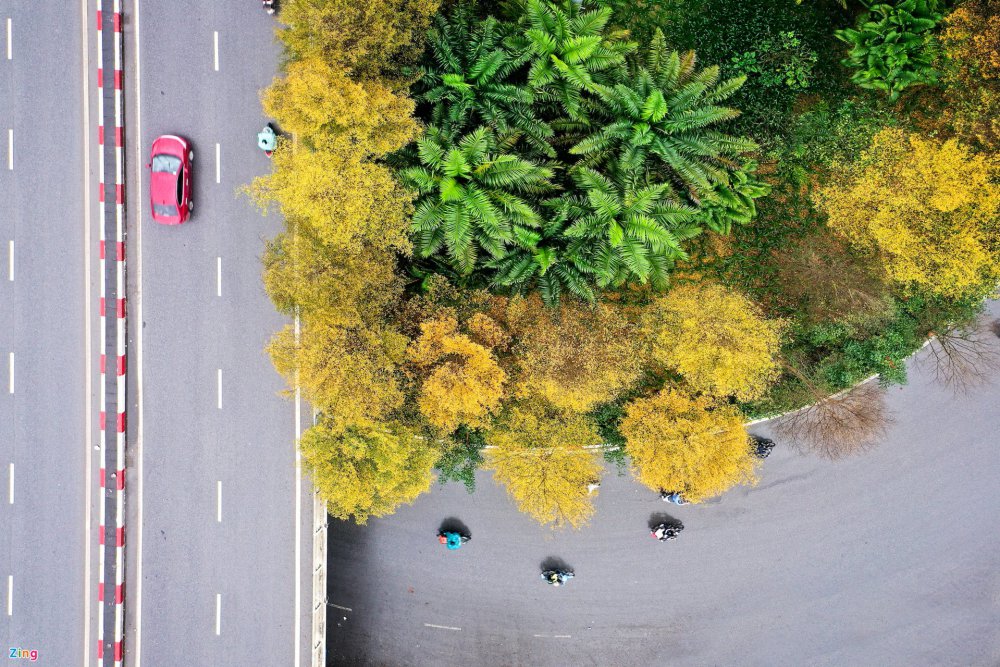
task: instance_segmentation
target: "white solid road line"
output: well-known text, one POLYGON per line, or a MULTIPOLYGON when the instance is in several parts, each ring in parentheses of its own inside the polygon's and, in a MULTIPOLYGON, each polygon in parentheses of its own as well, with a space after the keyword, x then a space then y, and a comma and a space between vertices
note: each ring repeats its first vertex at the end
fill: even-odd
POLYGON ((9 575, 8 578, 7 605, 7 615, 12 617, 12 607, 13 599, 12 601, 13 583, 13 575, 9 575))
POLYGON ((215 633, 217 636, 221 634, 221 594, 216 594, 216 612, 215 629, 215 633))
POLYGON ((13 171, 13 130, 12 128, 8 130, 8 169, 13 171))
POLYGON ((221 523, 222 519, 222 483, 220 479, 217 483, 217 522, 221 523))
POLYGON ((218 31, 214 31, 214 35, 213 39, 214 45, 214 67, 215 71, 219 71, 219 52, 218 45, 219 35, 218 31))
POLYGON ((215 143, 216 172, 216 184, 221 183, 221 147, 219 143, 215 143))
POLYGON ((9 269, 8 273, 9 281, 14 281, 14 241, 9 239, 9 256, 8 267, 9 269))
MULTIPOLYGON (((81 135, 83 143, 84 168, 81 175, 83 179, 83 278, 81 282, 84 304, 84 348, 83 352, 85 369, 83 386, 85 421, 84 437, 88 452, 93 441, 93 367, 92 328, 91 231, 91 199, 92 185, 91 176, 90 139, 93 129, 90 124, 90 95, 81 95, 81 135)), ((84 496, 81 502, 84 508, 83 555, 84 568, 82 584, 84 609, 89 612, 80 615, 83 625, 81 656, 81 667, 90 667, 93 648, 91 641, 91 591, 93 587, 91 554, 92 543, 93 465, 92 457, 87 455, 84 459, 84 496)), ((80 81, 88 81, 91 65, 89 42, 92 23, 87 0, 80 0, 80 32, 81 36, 80 81)))
POLYGON ((9 465, 9 504, 14 504, 14 464, 12 461, 9 465))
POLYGON ((217 405, 218 409, 222 409, 222 369, 217 369, 217 405))
MULTIPOLYGON (((300 644, 301 630, 301 486, 302 471, 301 466, 301 456, 299 445, 301 438, 301 391, 299 383, 299 373, 297 368, 295 374, 295 441, 294 445, 295 467, 295 497, 294 562, 294 633, 293 637, 294 653, 293 667, 300 667, 301 662, 300 658, 301 650, 300 644)), ((296 345, 300 342, 301 325, 299 316, 297 311, 294 320, 294 333, 296 345)))
POLYGON ((221 298, 222 286, 222 266, 221 257, 217 257, 217 296, 221 298))
MULTIPOLYGON (((134 594, 129 601, 129 605, 134 605, 134 634, 133 667, 141 667, 142 638, 143 526, 144 521, 143 500, 144 479, 143 474, 143 438, 144 430, 143 329, 140 325, 135 332, 136 354, 136 386, 138 419, 135 444, 136 454, 136 473, 135 491, 137 495, 136 508, 137 516, 135 561, 134 594)), ((135 71, 134 81, 135 89, 135 137, 142 137, 141 72, 140 25, 139 0, 133 0, 132 24, 134 37, 135 71)), ((143 322, 143 291, 142 236, 143 224, 136 224, 137 239, 136 284, 135 295, 137 322, 143 322)), ((135 141, 135 179, 138 201, 142 201, 144 159, 141 141, 135 141)), ((88 657, 92 651, 88 650, 84 652, 88 657)))
POLYGON ((8 60, 12 60, 12 19, 7 17, 6 24, 6 31, 7 41, 6 45, 7 57, 8 60))
POLYGON ((432 628, 442 629, 455 631, 459 631, 462 629, 458 627, 436 625, 434 624, 424 623, 424 626, 432 628))
POLYGON ((14 352, 9 352, 9 394, 14 394, 14 352))

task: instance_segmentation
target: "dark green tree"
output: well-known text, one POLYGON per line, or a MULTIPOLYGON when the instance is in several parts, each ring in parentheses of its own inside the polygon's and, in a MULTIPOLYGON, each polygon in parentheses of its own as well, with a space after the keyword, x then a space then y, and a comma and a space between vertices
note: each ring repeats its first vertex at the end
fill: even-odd
POLYGON ((571 121, 586 121, 587 111, 584 102, 585 95, 594 95, 624 72, 626 56, 636 49, 636 44, 625 40, 626 32, 607 32, 606 27, 612 13, 611 8, 583 11, 582 4, 572 0, 561 0, 556 3, 539 0, 527 0, 523 3, 520 24, 524 29, 511 35, 505 42, 510 52, 530 54, 530 67, 526 80, 540 102, 557 104, 571 121))
POLYGON ((412 223, 414 246, 418 255, 426 258, 443 249, 450 263, 460 274, 468 275, 476 268, 481 250, 493 257, 505 256, 505 247, 512 244, 533 249, 541 237, 537 230, 542 221, 535 207, 522 195, 543 193, 551 190, 552 169, 509 153, 509 146, 498 145, 489 129, 481 127, 451 143, 441 131, 432 126, 417 143, 420 165, 401 171, 402 180, 420 193, 412 223))
POLYGON ((439 15, 429 35, 428 62, 423 68, 415 91, 417 99, 430 105, 429 122, 452 140, 475 127, 486 126, 499 138, 523 135, 536 152, 554 157, 554 152, 548 142, 553 133, 551 127, 537 117, 534 107, 534 94, 530 88, 512 82, 511 75, 529 60, 529 52, 514 53, 503 47, 504 25, 492 17, 478 22, 467 6, 459 6, 447 14, 439 15))
POLYGON ((595 129, 570 149, 570 153, 581 156, 583 165, 597 166, 613 161, 617 170, 627 172, 644 172, 653 180, 671 184, 697 204, 718 185, 729 185, 731 172, 741 163, 742 156, 757 149, 757 145, 749 139, 729 135, 710 128, 737 117, 740 111, 719 104, 735 93, 744 84, 745 76, 719 82, 719 69, 716 65, 697 71, 694 52, 683 54, 667 50, 662 32, 658 29, 646 55, 646 66, 637 68, 628 78, 601 89, 598 94, 604 103, 599 123, 595 122, 595 129))
POLYGON ((937 0, 906 0, 897 5, 875 4, 859 17, 856 29, 837 30, 834 35, 851 46, 847 58, 842 61, 844 65, 857 70, 850 80, 862 87, 887 92, 890 101, 896 101, 904 89, 912 85, 932 83, 939 77, 934 65, 937 55, 936 41, 931 33, 943 16, 939 10, 937 0))

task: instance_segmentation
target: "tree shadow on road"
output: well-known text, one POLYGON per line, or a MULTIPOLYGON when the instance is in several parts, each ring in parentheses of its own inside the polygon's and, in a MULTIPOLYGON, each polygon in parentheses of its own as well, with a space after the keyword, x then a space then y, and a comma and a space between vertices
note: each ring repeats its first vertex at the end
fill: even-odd
POLYGON ((374 644, 371 629, 366 621, 366 611, 371 609, 372 588, 370 581, 373 571, 370 565, 371 559, 370 531, 364 526, 329 517, 327 561, 327 665, 353 664, 362 665, 372 664, 370 657, 374 644))

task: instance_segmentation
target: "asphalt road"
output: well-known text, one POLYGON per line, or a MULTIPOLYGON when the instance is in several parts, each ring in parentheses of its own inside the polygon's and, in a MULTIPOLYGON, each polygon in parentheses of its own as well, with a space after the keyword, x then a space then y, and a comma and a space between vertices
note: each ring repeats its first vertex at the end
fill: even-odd
MULTIPOLYGON (((266 240, 281 230, 278 216, 262 217, 236 189, 272 167, 256 145, 256 133, 264 123, 257 93, 275 76, 279 51, 272 34, 276 23, 256 5, 240 0, 206 3, 190 0, 140 4, 137 19, 131 2, 126 3, 127 90, 130 178, 142 185, 130 189, 129 273, 132 293, 130 317, 132 371, 141 363, 141 421, 130 421, 130 451, 135 465, 141 437, 142 519, 132 483, 129 525, 143 524, 140 560, 134 529, 129 540, 131 572, 127 604, 129 617, 126 643, 145 665, 295 665, 295 623, 301 618, 300 637, 306 635, 311 597, 308 566, 303 568, 302 605, 296 610, 294 408, 279 392, 285 387, 263 350, 271 335, 287 323, 272 307, 261 285, 259 259, 266 240), (178 227, 158 226, 148 212, 148 176, 143 168, 153 139, 162 133, 188 137, 194 149, 192 220, 178 227), (140 106, 135 107, 135 81, 141 83, 140 106), (135 309, 141 295, 142 320, 135 309), (134 618, 141 597, 141 620, 134 618), (141 349, 136 339, 141 325, 141 349)), ((300 643, 301 664, 308 665, 308 639, 300 643)), ((304 541, 303 562, 311 562, 311 544, 304 541)), ((312 506, 302 505, 304 522, 312 506)), ((139 400, 139 387, 129 394, 139 400)))
MULTIPOLYGON (((797 454, 779 444, 765 464, 757 487, 737 489, 700 506, 674 507, 612 469, 604 479, 592 525, 578 532, 551 532, 519 513, 487 474, 480 474, 474 496, 456 483, 437 488, 394 515, 362 526, 331 524, 329 562, 329 665, 616 666, 674 665, 809 666, 880 665, 884 667, 926 665, 997 666, 1000 658, 1000 381, 961 397, 935 383, 927 367, 911 364, 910 384, 890 390, 889 400, 896 422, 886 442, 865 456, 837 463, 797 454), (450 516, 465 522, 474 539, 459 551, 447 552, 433 537, 441 521, 450 516), (687 528, 677 541, 660 544, 647 535, 650 519, 665 512, 683 521, 687 528), (555 556, 576 570, 576 578, 563 588, 548 587, 538 579, 540 564, 555 556)), ((1000 317, 1000 303, 992 303, 991 317, 1000 317)), ((766 424, 753 429, 767 435, 766 424)))
POLYGON ((85 296, 84 191, 80 12, 77 4, 12 1, 0 6, 0 239, 3 260, 0 275, 0 341, 3 374, 0 389, 0 474, 3 492, 0 501, 0 586, 4 602, 0 615, 5 648, 37 649, 39 665, 77 665, 84 650, 85 606, 85 487, 88 456, 86 400, 89 384, 85 366, 85 296), (13 352, 13 382, 9 373, 13 352))

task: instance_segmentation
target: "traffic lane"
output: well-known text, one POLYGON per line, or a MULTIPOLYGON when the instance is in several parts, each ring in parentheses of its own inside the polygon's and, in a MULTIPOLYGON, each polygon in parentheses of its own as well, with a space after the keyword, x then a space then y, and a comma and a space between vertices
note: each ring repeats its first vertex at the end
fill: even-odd
POLYGON ((50 6, 40 8, 31 3, 7 4, 3 20, 6 51, 6 18, 11 18, 10 60, 3 58, 4 79, 10 93, 4 99, 3 164, 0 170, 9 215, 4 216, 4 312, 10 314, 5 332, 10 337, 4 351, 4 387, 8 400, 0 402, 0 420, 8 429, 3 434, 4 501, 2 550, 5 555, 4 587, 8 597, 7 633, 9 645, 41 649, 53 665, 75 663, 83 650, 85 505, 84 482, 86 451, 84 401, 86 389, 84 333, 83 196, 83 160, 80 115, 84 89, 80 77, 80 13, 50 6), (10 395, 9 352, 14 352, 14 393, 10 395), (13 505, 10 501, 10 463, 14 466, 13 505), (11 281, 10 240, 14 241, 13 281, 11 281), (13 577, 13 595, 9 591, 9 577, 13 577))
MULTIPOLYGON (((174 131, 191 139, 195 145, 194 199, 196 204, 192 221, 175 232, 191 234, 190 251, 180 258, 171 247, 156 250, 157 259, 199 274, 199 287, 186 290, 192 311, 204 313, 214 332, 207 345, 223 370, 223 407, 247 412, 238 419, 247 426, 245 437, 235 428, 219 441, 218 475, 210 474, 211 465, 202 472, 201 487, 223 481, 223 521, 220 527, 192 523, 193 539, 234 531, 240 538, 220 537, 226 551, 216 559, 227 564, 226 576, 219 575, 215 589, 222 591, 221 638, 205 648, 226 647, 227 660, 246 651, 246 663, 254 662, 263 650, 274 651, 274 646, 291 645, 288 629, 293 619, 291 558, 281 553, 291 553, 293 472, 291 409, 276 394, 281 385, 262 352, 264 341, 281 323, 259 286, 261 238, 276 232, 277 222, 272 218, 271 231, 253 224, 261 219, 244 200, 233 199, 234 185, 251 180, 252 170, 232 181, 238 167, 255 162, 240 159, 236 142, 212 141, 213 128, 233 128, 236 114, 253 114, 242 145, 256 151, 253 136, 260 115, 255 86, 247 85, 251 78, 226 73, 218 79, 203 73, 203 63, 193 67, 200 75, 188 81, 183 73, 160 67, 143 79, 145 146, 161 131, 152 131, 154 125, 168 115, 159 99, 146 104, 146 96, 183 100, 183 110, 169 116, 174 131), (260 325, 244 351, 239 342, 256 318, 260 325), (215 182, 214 143, 220 144, 219 184, 215 182), (261 389, 243 402, 236 394, 246 387, 261 389), (275 601, 265 611, 250 602, 263 599, 275 601), (225 317, 219 317, 220 304, 233 304, 225 317), (241 523, 240 508, 248 508, 250 521, 241 523), (249 604, 230 604, 245 592, 249 604), (218 297, 218 274, 222 273, 222 298, 218 297), (272 405, 277 413, 269 420, 266 405, 272 405), (253 303, 238 295, 249 289, 253 303), (260 644, 244 641, 247 635, 258 639, 260 644), (238 110, 229 107, 240 94, 238 110), (286 449, 285 465, 281 465, 281 448, 286 449), (271 423, 278 431, 272 436, 267 431, 271 423), (263 588, 248 590, 248 581, 263 588), (283 526, 281 504, 287 507, 283 526), (216 479, 232 474, 234 481, 216 479), (276 463, 265 462, 273 452, 276 463), (263 629, 274 628, 275 638, 263 629), (265 617, 273 609, 274 619, 265 617), (247 378, 244 366, 252 370, 247 378)), ((199 22, 190 35, 191 43, 214 43, 214 29, 199 22)), ((171 23, 181 17, 158 16, 144 9, 141 17, 143 34, 150 34, 149 24, 171 23)), ((144 624, 144 655, 155 660, 145 648, 154 629, 144 624)), ((147 290, 143 300, 146 313, 156 308, 147 290)), ((255 59, 241 61, 257 72, 260 58, 259 48, 255 59)), ((144 493, 147 508, 156 492, 151 483, 144 493)), ((143 48, 143 61, 163 62, 143 48)), ((220 41, 221 63, 227 62, 225 38, 220 41)), ((251 151, 260 168, 269 165, 251 151)), ((155 279, 147 270, 143 283, 148 284, 155 279)), ((183 6, 159 9, 184 13, 183 6)), ((153 354, 152 346, 146 345, 146 358, 153 354)), ((147 251, 145 265, 155 261, 147 251)), ((147 441, 153 425, 147 422, 147 441)), ((262 34, 270 41, 270 29, 262 34)), ((147 390, 147 406, 153 395, 147 390)))
POLYGON ((799 456, 780 444, 765 464, 757 488, 739 488, 701 506, 665 507, 654 494, 612 471, 605 475, 593 523, 582 531, 553 533, 517 513, 488 475, 480 474, 476 494, 468 497, 460 485, 450 484, 364 529, 337 527, 330 536, 330 652, 333 660, 399 664, 523 664, 556 665, 612 661, 624 665, 663 664, 832 665, 855 664, 994 664, 1000 649, 1000 586, 995 535, 1000 534, 1000 498, 996 484, 1000 463, 994 434, 1000 431, 1000 383, 959 398, 931 381, 929 370, 911 365, 911 384, 890 390, 889 401, 897 420, 888 440, 868 455, 837 463, 799 456), (465 521, 474 538, 459 552, 447 552, 432 539, 440 521, 450 515, 465 521), (538 581, 539 565, 549 556, 561 557, 578 575, 565 588, 553 589, 538 581), (682 520, 687 527, 679 540, 661 544, 649 538, 647 524, 661 512, 682 520))
MULTIPOLYGON (((222 434, 218 414, 218 361, 207 351, 218 332, 191 303, 190 296, 206 282, 183 265, 163 260, 174 255, 190 263, 190 245, 197 242, 199 231, 193 224, 179 227, 158 227, 145 214, 143 236, 143 449, 142 586, 143 608, 142 659, 151 664, 176 664, 189 650, 207 656, 214 617, 207 600, 223 572, 204 532, 214 518, 214 488, 208 482, 222 434)), ((139 595, 140 589, 130 589, 132 595, 139 595)))

